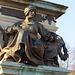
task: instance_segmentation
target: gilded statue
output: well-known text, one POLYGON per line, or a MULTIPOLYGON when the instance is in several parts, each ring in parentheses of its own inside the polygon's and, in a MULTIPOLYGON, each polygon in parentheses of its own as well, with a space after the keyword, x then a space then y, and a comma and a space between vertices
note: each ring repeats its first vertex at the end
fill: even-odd
POLYGON ((0 30, 2 31, 3 42, 4 44, 2 48, 1 46, 0 57, 0 61, 12 61, 16 62, 23 63, 30 65, 40 65, 55 66, 59 66, 58 59, 57 55, 59 55, 62 60, 66 60, 68 56, 67 49, 65 46, 65 44, 62 38, 63 37, 61 37, 55 33, 52 32, 46 29, 43 25, 39 23, 34 21, 33 18, 35 17, 36 13, 36 7, 32 5, 28 5, 24 10, 25 16, 25 20, 23 21, 18 22, 13 25, 14 26, 9 26, 4 29, 0 26, 0 30), (64 54, 64 55, 62 54, 61 49, 63 46, 64 54), (38 37, 38 33, 40 34, 41 38, 40 40, 38 37))

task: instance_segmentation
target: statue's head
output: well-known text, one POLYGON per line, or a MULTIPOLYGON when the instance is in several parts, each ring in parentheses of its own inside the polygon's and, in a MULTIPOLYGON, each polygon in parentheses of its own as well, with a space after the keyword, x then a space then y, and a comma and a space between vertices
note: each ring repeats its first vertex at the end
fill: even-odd
POLYGON ((26 8, 24 10, 25 16, 34 17, 36 14, 36 7, 32 5, 30 5, 26 6, 26 8))

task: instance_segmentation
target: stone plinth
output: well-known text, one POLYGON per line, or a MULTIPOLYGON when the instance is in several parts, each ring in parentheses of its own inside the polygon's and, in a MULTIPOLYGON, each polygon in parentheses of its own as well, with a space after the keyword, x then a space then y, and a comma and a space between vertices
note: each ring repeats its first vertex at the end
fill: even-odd
POLYGON ((12 62, 7 61, 3 61, 1 62, 0 63, 0 75, 67 75, 68 73, 68 71, 66 69, 62 68, 55 67, 45 66, 41 65, 37 67, 27 66, 26 65, 22 63, 12 62))

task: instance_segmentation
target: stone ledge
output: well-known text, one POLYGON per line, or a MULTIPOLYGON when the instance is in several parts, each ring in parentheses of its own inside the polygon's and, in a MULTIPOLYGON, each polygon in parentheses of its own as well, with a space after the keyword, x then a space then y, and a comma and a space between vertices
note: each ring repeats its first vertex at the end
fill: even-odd
POLYGON ((66 6, 61 5, 49 2, 44 1, 32 2, 27 2, 24 0, 5 0, 7 1, 3 0, 0 0, 0 5, 4 6, 8 7, 7 6, 12 8, 16 8, 22 10, 26 7, 24 6, 30 5, 31 5, 31 4, 36 6, 39 13, 48 14, 49 14, 57 18, 65 13, 65 12, 68 7, 66 6))
POLYGON ((0 21, 6 22, 15 23, 19 21, 22 21, 22 19, 19 19, 17 18, 4 15, 0 15, 0 21))
POLYGON ((13 62, 5 61, 1 61, 0 64, 0 75, 2 74, 7 75, 61 75, 59 74, 63 75, 67 75, 69 72, 67 70, 63 68, 53 67, 40 65, 36 67, 28 66, 22 63, 13 62))

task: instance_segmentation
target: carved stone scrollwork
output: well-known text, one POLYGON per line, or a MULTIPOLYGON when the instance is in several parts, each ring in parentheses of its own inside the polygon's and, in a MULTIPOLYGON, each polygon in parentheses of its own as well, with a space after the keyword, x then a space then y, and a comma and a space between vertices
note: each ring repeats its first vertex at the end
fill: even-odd
POLYGON ((34 17, 34 21, 43 22, 46 20, 48 20, 48 24, 51 25, 51 21, 54 21, 56 24, 56 22, 52 16, 47 14, 48 15, 43 15, 43 16, 40 14, 36 14, 35 19, 34 17))
POLYGON ((52 16, 47 14, 45 17, 45 20, 48 20, 48 24, 51 25, 51 21, 54 21, 56 24, 56 22, 52 16))

